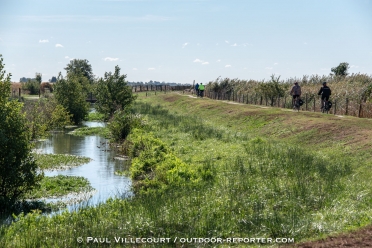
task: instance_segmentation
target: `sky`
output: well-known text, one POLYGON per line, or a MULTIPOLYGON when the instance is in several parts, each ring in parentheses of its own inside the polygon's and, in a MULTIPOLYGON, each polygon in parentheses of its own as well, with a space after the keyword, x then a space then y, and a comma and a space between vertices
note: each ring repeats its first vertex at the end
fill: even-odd
POLYGON ((35 73, 42 73, 42 80, 47 81, 60 72, 65 75, 65 68, 71 59, 87 59, 97 77, 103 77, 105 72, 113 71, 117 64, 121 69, 121 73, 127 75, 127 80, 131 82, 165 81, 186 84, 196 82, 206 83, 219 77, 244 79, 267 80, 274 74, 284 79, 314 74, 327 75, 342 62, 347 62, 350 66, 349 72, 372 75, 372 0, 247 0, 62 0, 0 0, 0 53, 3 57, 6 73, 12 73, 12 82, 18 82, 21 77, 35 78, 35 73))

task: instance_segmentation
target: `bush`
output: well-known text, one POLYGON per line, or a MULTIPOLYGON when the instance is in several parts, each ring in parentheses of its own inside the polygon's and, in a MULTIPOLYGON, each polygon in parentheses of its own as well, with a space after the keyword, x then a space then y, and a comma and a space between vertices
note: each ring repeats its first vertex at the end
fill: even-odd
POLYGON ((96 108, 98 112, 104 114, 106 120, 112 117, 112 116, 118 109, 121 110, 129 109, 136 97, 132 93, 132 89, 128 86, 126 80, 125 82, 126 75, 120 75, 120 68, 116 65, 114 74, 111 72, 105 73, 104 78, 100 78, 96 84, 94 88, 94 92, 97 99, 96 108))
POLYGON ((3 60, 0 54, 0 149, 0 211, 4 211, 7 209, 4 206, 10 207, 26 193, 37 187, 40 180, 42 179, 43 175, 37 173, 37 166, 31 154, 30 135, 29 130, 26 124, 26 117, 21 113, 22 103, 14 101, 8 101, 8 98, 10 90, 10 75, 5 76, 4 66, 2 62, 3 60))
POLYGON ((143 121, 141 116, 137 114, 133 114, 128 111, 127 111, 120 110, 116 111, 110 122, 108 126, 112 134, 114 140, 117 141, 121 141, 125 139, 133 128, 139 128, 144 126, 144 121, 143 121))
POLYGON ((81 123, 88 115, 89 107, 88 103, 86 101, 86 95, 83 89, 83 86, 89 84, 88 79, 82 75, 69 73, 65 80, 60 74, 57 81, 54 85, 54 93, 58 103, 62 105, 71 115, 71 121, 77 124, 81 123))
POLYGON ((134 181, 134 189, 142 193, 151 192, 154 190, 165 190, 173 187, 188 186, 195 186, 200 185, 201 182, 209 180, 213 178, 213 174, 209 170, 204 173, 200 173, 204 169, 191 164, 189 165, 185 163, 180 159, 160 140, 156 138, 150 133, 146 133, 140 129, 136 129, 129 135, 127 143, 130 142, 129 155, 133 156, 131 168, 130 166, 131 177, 134 181))
POLYGON ((29 92, 30 95, 38 95, 39 93, 40 85, 37 81, 33 81, 29 80, 28 82, 22 84, 22 89, 29 92))

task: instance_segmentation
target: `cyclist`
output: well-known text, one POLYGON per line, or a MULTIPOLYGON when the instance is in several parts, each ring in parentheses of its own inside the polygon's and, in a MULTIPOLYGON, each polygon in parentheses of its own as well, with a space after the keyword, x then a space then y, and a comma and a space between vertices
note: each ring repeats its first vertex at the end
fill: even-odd
POLYGON ((199 93, 200 97, 202 97, 203 99, 205 87, 202 83, 200 83, 199 88, 199 93))
POLYGON ((328 109, 328 103, 329 97, 331 94, 331 89, 328 87, 326 82, 323 82, 323 86, 320 89, 318 93, 318 95, 321 95, 321 99, 322 99, 321 103, 322 103, 321 109, 323 109, 325 105, 328 109))
POLYGON ((301 95, 301 88, 298 84, 298 82, 295 82, 290 93, 293 97, 292 102, 292 106, 295 106, 296 101, 299 100, 299 99, 301 95))
POLYGON ((197 98, 199 95, 199 85, 200 84, 196 83, 195 87, 195 91, 197 98))

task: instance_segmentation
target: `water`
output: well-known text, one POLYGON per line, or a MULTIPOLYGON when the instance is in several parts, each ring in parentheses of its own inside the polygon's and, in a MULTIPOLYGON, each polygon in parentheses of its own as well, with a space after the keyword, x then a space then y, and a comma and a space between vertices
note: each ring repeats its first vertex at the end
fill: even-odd
MULTIPOLYGON (((77 204, 71 204, 67 206, 69 210, 77 209, 82 206, 94 206, 105 201, 110 198, 124 198, 132 195, 131 188, 131 181, 128 177, 115 175, 115 171, 120 170, 127 169, 128 165, 126 161, 118 160, 114 160, 115 152, 111 150, 106 139, 99 136, 76 136, 65 133, 55 133, 47 140, 37 144, 36 149, 42 153, 51 154, 66 154, 89 157, 93 160, 87 164, 61 171, 46 171, 45 176, 67 175, 68 176, 81 176, 87 178, 92 186, 96 191, 90 198, 88 194, 79 197, 88 198, 77 204)), ((104 123, 96 122, 85 122, 84 125, 91 127, 104 126, 104 123)), ((66 200, 63 198, 57 198, 49 201, 66 200)))

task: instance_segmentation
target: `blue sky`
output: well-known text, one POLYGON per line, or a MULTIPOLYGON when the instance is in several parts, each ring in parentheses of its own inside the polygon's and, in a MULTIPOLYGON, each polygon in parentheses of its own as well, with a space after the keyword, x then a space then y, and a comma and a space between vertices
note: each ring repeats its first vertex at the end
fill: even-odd
POLYGON ((36 72, 42 73, 44 82, 61 72, 65 74, 64 67, 74 58, 90 60, 95 76, 102 77, 106 71, 114 71, 115 65, 119 65, 122 73, 127 74, 128 81, 159 81, 183 83, 201 82, 205 83, 220 77, 247 79, 269 79, 272 74, 285 78, 316 74, 322 75, 330 73, 330 69, 342 62, 347 62, 351 65, 350 72, 372 74, 372 0, 289 0, 283 1, 217 0, 64 0, 0 0, 0 52, 3 56, 7 72, 12 73, 12 81, 18 82, 20 77, 35 77, 36 72))

